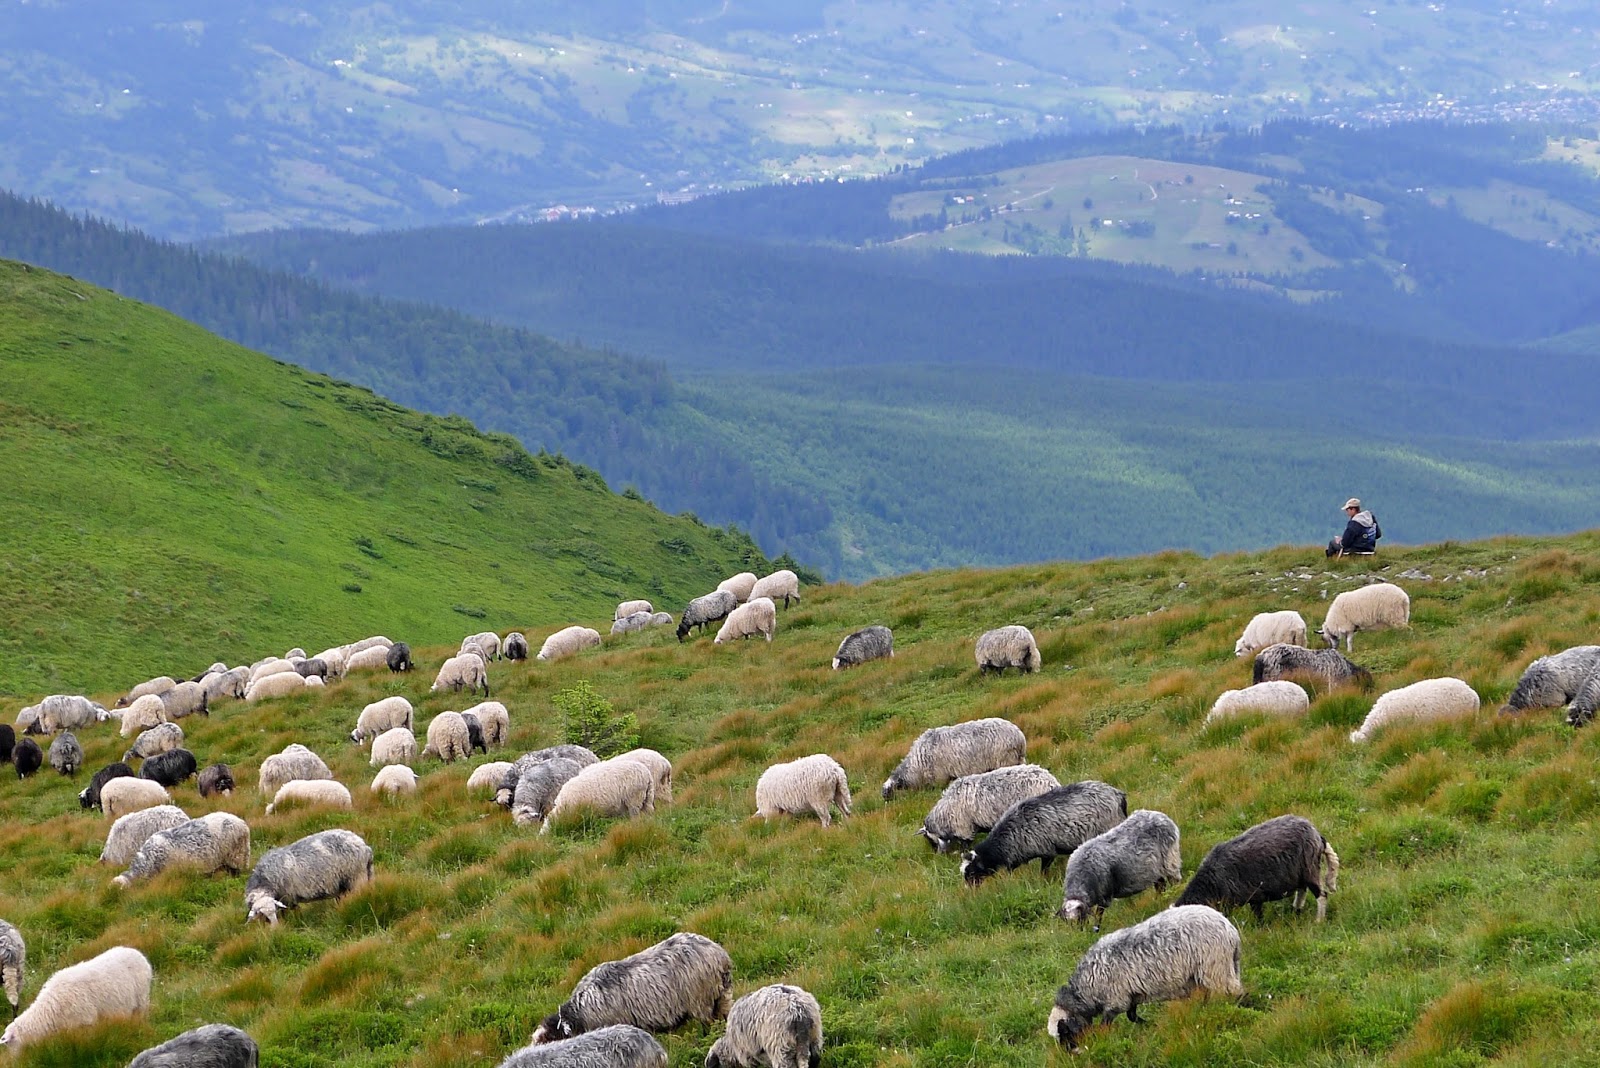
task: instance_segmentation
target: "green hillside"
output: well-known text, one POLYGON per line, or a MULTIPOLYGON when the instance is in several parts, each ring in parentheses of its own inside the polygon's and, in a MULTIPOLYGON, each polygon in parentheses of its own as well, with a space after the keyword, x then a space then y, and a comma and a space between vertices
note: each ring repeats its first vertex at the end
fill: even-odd
MULTIPOLYGON (((1593 779, 1600 734, 1566 727, 1555 710, 1506 719, 1493 713, 1533 656, 1596 639, 1600 618, 1600 532, 1555 539, 1504 539, 1384 551, 1375 562, 1328 567, 1314 546, 1204 559, 1183 554, 983 571, 948 571, 814 590, 781 617, 773 644, 679 644, 666 632, 637 634, 557 664, 493 665, 490 677, 514 724, 507 756, 562 739, 551 698, 581 682, 639 721, 641 740, 675 762, 675 800, 634 821, 579 820, 540 837, 464 790, 469 768, 421 761, 419 794, 390 804, 371 799, 366 756, 344 738, 362 704, 393 692, 415 701, 420 724, 464 699, 426 693, 432 669, 454 645, 421 649, 418 675, 352 677, 311 696, 215 708, 209 719, 183 722, 199 759, 231 761, 243 788, 219 806, 181 785, 174 796, 191 814, 224 807, 250 820, 255 853, 330 826, 353 828, 375 847, 377 881, 338 902, 306 904, 273 930, 242 924, 244 876, 168 874, 124 892, 96 862, 107 824, 76 806, 81 781, 0 776, 0 915, 20 926, 30 946, 25 1005, 52 970, 121 943, 148 954, 157 974, 150 1020, 68 1035, 16 1057, 17 1068, 122 1066, 138 1050, 206 1020, 237 1023, 261 1041, 264 1067, 459 1068, 498 1064, 589 968, 687 928, 719 940, 734 959, 734 994, 784 980, 814 991, 824 1010, 826 1068, 1068 1065, 1558 1066, 1590 1064, 1600 1033, 1600 923, 1592 906, 1600 796, 1593 779), (1054 919, 1061 883, 1029 867, 965 889, 954 856, 935 856, 913 832, 937 795, 929 789, 879 801, 879 784, 922 728, 991 714, 1012 719, 1030 738, 1028 757, 1067 781, 1095 777, 1127 790, 1130 806, 1165 810, 1181 826, 1186 876, 1213 843, 1284 811, 1312 818, 1344 862, 1324 926, 1277 903, 1258 921, 1239 910, 1246 1005, 1217 1000, 1146 1006, 1147 1028, 1119 1022, 1091 1030, 1080 1058, 1057 1052, 1042 1032, 1054 991, 1097 935, 1054 919), (1402 583, 1413 596, 1411 629, 1357 635, 1354 658, 1374 671, 1380 691, 1431 676, 1458 675, 1480 692, 1484 709, 1474 720, 1395 728, 1361 749, 1346 741, 1374 696, 1316 692, 1306 718, 1200 727, 1216 694, 1249 681, 1232 643, 1254 611, 1295 607, 1316 627, 1328 598, 1375 573, 1402 583), (827 751, 848 769, 856 813, 828 830, 808 818, 752 822, 754 780, 768 764, 827 751), (355 794, 355 811, 301 810, 264 815, 253 785, 259 760, 293 740, 313 746, 355 794), (1011 621, 1032 627, 1044 653, 1039 675, 981 678, 971 656, 977 633, 1011 621), (894 628, 896 658, 834 674, 827 663, 842 634, 872 621, 894 628)), ((691 1024, 664 1038, 676 1068, 700 1064, 716 1033, 691 1024)), ((1165 908, 1172 890, 1114 903, 1102 934, 1165 908)), ((91 767, 119 755, 124 741, 102 726, 81 732, 91 767)), ((169 664, 209 662, 215 644, 172 640, 169 664)), ((561 609, 518 617, 536 635, 573 617, 561 609)), ((431 609, 443 630, 461 629, 443 605, 431 609)))
POLYGON ((255 659, 262 650, 323 647, 373 632, 426 644, 487 628, 511 629, 527 620, 590 615, 635 594, 675 607, 761 556, 745 536, 662 514, 646 502, 612 494, 597 473, 550 454, 530 455, 509 435, 482 434, 463 418, 421 415, 353 386, 251 353, 160 311, 44 270, 0 261, 0 437, 7 465, 0 496, 0 695, 110 687, 130 677, 200 670, 189 659, 255 659))

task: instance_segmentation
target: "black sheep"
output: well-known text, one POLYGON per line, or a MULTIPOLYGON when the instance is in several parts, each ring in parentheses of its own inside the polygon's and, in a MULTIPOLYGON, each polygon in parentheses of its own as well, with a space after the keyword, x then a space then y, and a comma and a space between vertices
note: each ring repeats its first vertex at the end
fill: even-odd
POLYGON ((526 638, 521 632, 511 632, 506 637, 502 645, 502 653, 505 659, 515 661, 527 661, 530 649, 526 638))
POLYGON ((187 749, 179 748, 153 756, 144 761, 139 774, 140 778, 151 780, 169 788, 174 787, 196 774, 197 762, 193 753, 187 749))
POLYGON ((136 774, 128 764, 120 761, 104 767, 95 773, 89 784, 79 795, 80 806, 85 809, 98 809, 102 808, 100 794, 104 785, 112 779, 120 777, 132 777, 136 774))
POLYGON ((415 668, 407 642, 396 642, 390 647, 386 656, 386 662, 389 669, 393 672, 409 671, 415 668))
POLYGON ((1296 909, 1301 907, 1305 890, 1317 898, 1317 921, 1323 921, 1326 911, 1325 894, 1337 890, 1338 856, 1314 825, 1301 816, 1285 815, 1261 823, 1211 849, 1173 906, 1199 904, 1227 913, 1241 905, 1249 905, 1259 921, 1265 903, 1293 896, 1296 909))
POLYGON ((39 769, 43 762, 43 752, 37 743, 30 738, 24 737, 14 748, 12 757, 19 779, 26 777, 39 769))
POLYGON ((298 661, 295 665, 295 671, 303 677, 314 676, 325 679, 328 673, 327 663, 322 658, 311 658, 298 661))
POLYGON ((469 738, 469 755, 471 750, 476 749, 486 754, 487 748, 480 720, 476 714, 468 712, 461 715, 467 727, 469 738))
POLYGON ((15 730, 10 724, 0 724, 0 763, 7 763, 11 762, 13 750, 15 746, 15 730))
POLYGON ((235 785, 230 766, 219 763, 209 766, 199 773, 198 782, 199 793, 204 797, 220 794, 231 794, 235 785))

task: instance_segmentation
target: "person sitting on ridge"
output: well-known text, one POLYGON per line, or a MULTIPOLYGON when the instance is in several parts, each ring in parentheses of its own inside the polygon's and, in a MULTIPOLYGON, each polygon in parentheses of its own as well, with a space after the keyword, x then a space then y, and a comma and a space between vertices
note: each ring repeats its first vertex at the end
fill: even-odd
POLYGON ((1326 558, 1358 553, 1369 554, 1375 551, 1377 540, 1383 536, 1374 514, 1362 508, 1359 498, 1349 498, 1343 507, 1348 519, 1344 532, 1330 540, 1325 552, 1326 558))

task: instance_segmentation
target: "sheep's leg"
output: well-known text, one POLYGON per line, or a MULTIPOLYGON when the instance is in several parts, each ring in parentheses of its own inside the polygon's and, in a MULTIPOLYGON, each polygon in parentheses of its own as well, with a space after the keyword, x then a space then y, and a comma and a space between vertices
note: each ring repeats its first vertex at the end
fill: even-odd
POLYGON ((1055 858, 1054 855, 1047 855, 1040 858, 1040 870, 1041 876, 1047 876, 1049 867, 1055 858))
POLYGON ((1327 900, 1324 894, 1317 895, 1316 916, 1316 922, 1321 923, 1325 922, 1327 900))
POLYGON ((1294 910, 1299 913, 1303 908, 1305 891, 1303 887, 1295 891, 1292 898, 1292 905, 1294 910))
POLYGON ((1147 1021, 1140 1017, 1137 1012, 1139 1000, 1137 995, 1131 995, 1129 1005, 1126 1014, 1129 1021, 1135 1024, 1145 1024, 1147 1021))
POLYGON ((1263 908, 1263 903, 1259 901, 1255 901, 1250 904, 1253 914, 1258 922, 1262 921, 1264 917, 1263 908))

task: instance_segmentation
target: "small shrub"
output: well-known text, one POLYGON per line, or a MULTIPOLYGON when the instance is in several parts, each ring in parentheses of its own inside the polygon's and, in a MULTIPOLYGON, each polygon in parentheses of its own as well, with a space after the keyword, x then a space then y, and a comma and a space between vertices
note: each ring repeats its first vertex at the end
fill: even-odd
POLYGON ((359 583, 345 583, 340 588, 345 592, 355 594, 361 593, 363 588, 359 583))
POLYGON ((611 703, 593 690, 587 681, 580 680, 574 687, 558 691, 551 700, 562 714, 564 738, 566 742, 585 746, 603 758, 638 747, 638 721, 632 712, 616 713, 611 703))

